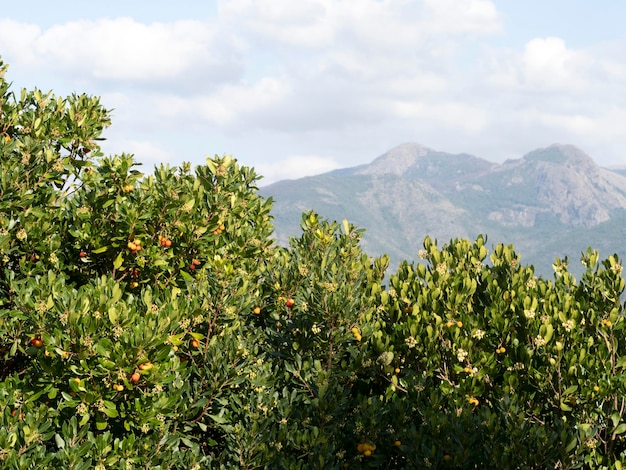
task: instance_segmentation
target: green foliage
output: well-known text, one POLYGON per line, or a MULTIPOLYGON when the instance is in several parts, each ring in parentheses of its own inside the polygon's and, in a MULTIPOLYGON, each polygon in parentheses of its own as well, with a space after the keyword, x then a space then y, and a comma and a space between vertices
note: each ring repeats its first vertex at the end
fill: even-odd
POLYGON ((273 245, 269 201, 258 196, 255 173, 228 156, 211 158, 200 168, 160 166, 144 177, 130 155, 104 157, 97 143, 110 118, 97 99, 82 95, 62 99, 36 90, 15 95, 4 78, 0 79, 0 365, 0 460, 3 468, 307 468, 619 468, 626 457, 626 387, 622 264, 615 255, 601 261, 591 248, 581 256, 585 272, 577 282, 568 270, 568 260, 555 260, 553 279, 537 277, 532 266, 523 266, 512 246, 487 247, 485 238, 452 241, 442 247, 426 237, 420 263, 402 263, 396 273, 386 275, 388 258, 371 259, 360 247, 362 231, 347 223, 328 222, 313 212, 302 215, 302 234, 285 249, 273 245))

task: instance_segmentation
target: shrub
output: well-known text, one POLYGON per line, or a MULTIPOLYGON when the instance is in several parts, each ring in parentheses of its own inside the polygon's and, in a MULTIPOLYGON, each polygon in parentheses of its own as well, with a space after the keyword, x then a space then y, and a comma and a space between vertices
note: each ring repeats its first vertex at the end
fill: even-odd
POLYGON ((615 255, 601 261, 591 248, 581 257, 586 270, 579 282, 567 270, 567 260, 555 260, 553 279, 538 278, 510 246, 498 245, 489 252, 484 238, 451 241, 440 248, 427 236, 418 264, 406 262, 385 278, 389 258, 371 259, 360 247, 361 230, 347 223, 329 222, 313 212, 302 214, 302 233, 285 248, 272 244, 271 202, 256 194, 257 175, 228 156, 210 158, 199 168, 159 166, 144 176, 131 155, 103 156, 98 143, 110 117, 97 98, 77 94, 64 99, 36 90, 13 93, 4 78, 6 66, 0 62, 0 375, 0 458, 3 468, 485 468, 621 468, 626 455, 626 386, 622 265, 615 255))
POLYGON ((14 95, 4 80, 0 87, 2 110, 0 153, 3 169, 0 184, 0 292, 0 343, 2 362, 0 455, 5 467, 70 468, 115 467, 177 468, 207 465, 225 450, 240 451, 228 438, 226 422, 238 408, 232 394, 250 386, 252 374, 258 374, 257 357, 262 357, 260 334, 250 327, 253 308, 260 293, 260 269, 271 248, 270 203, 255 194, 255 172, 239 166, 231 157, 215 157, 191 173, 190 168, 157 167, 151 176, 143 177, 130 155, 103 157, 97 143, 110 120, 97 99, 81 95, 63 99, 36 91, 14 95))

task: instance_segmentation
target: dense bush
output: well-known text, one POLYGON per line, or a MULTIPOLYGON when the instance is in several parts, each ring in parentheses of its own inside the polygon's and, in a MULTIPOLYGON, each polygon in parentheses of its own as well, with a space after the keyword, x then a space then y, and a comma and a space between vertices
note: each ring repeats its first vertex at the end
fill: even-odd
POLYGON ((387 273, 388 258, 371 259, 360 248, 361 231, 348 223, 329 222, 314 213, 302 214, 302 234, 284 248, 272 244, 271 201, 257 196, 255 173, 229 157, 214 157, 195 169, 161 166, 144 176, 130 155, 105 157, 97 144, 110 116, 96 98, 80 95, 63 99, 37 90, 15 94, 4 79, 6 67, 0 63, 0 375, 0 460, 3 468, 487 468, 619 468, 626 455, 626 396, 622 266, 616 256, 602 260, 591 248, 581 259, 587 270, 578 282, 567 270, 567 260, 555 260, 553 279, 538 278, 510 246, 487 247, 485 238, 452 241, 441 247, 427 237, 418 263, 403 262, 395 273, 387 273))

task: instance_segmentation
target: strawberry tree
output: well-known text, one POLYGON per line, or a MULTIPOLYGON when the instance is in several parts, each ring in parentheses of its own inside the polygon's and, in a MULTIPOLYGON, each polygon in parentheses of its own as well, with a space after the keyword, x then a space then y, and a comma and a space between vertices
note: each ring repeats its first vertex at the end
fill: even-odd
POLYGON ((80 95, 64 99, 36 91, 13 94, 7 81, 0 81, 2 111, 0 152, 3 164, 0 186, 0 292, 0 348, 2 355, 0 457, 8 468, 26 462, 37 467, 72 468, 146 467, 181 468, 203 467, 221 456, 242 454, 232 465, 236 468, 249 458, 247 444, 228 438, 231 415, 242 411, 232 394, 269 374, 256 361, 263 356, 261 336, 249 327, 260 290, 260 268, 271 249, 270 203, 256 195, 256 173, 240 166, 230 157, 215 157, 197 169, 158 167, 151 176, 141 175, 131 155, 104 157, 97 143, 110 118, 98 99, 80 95))
POLYGON ((387 437, 391 432, 402 444, 388 453, 405 468, 427 465, 447 467, 479 467, 499 464, 505 468, 590 467, 620 468, 625 455, 622 369, 626 356, 623 346, 623 306, 619 301, 624 288, 620 261, 613 256, 598 264, 598 253, 591 250, 581 258, 588 270, 578 283, 567 270, 567 260, 556 260, 554 280, 546 280, 535 276, 532 266, 524 266, 511 246, 497 245, 490 255, 482 236, 473 243, 455 239, 440 249, 427 237, 420 254, 425 263, 404 263, 389 279, 389 288, 378 293, 374 331, 368 336, 378 358, 379 371, 390 378, 386 391, 369 397, 376 402, 376 421, 371 432, 387 437))
POLYGON ((388 258, 371 259, 360 247, 361 230, 346 222, 331 222, 314 213, 302 214, 302 233, 285 248, 273 245, 270 201, 257 195, 257 175, 228 156, 216 156, 197 168, 160 166, 145 176, 131 154, 104 156, 99 146, 103 129, 110 124, 109 113, 96 98, 80 94, 62 98, 38 90, 13 92, 0 62, 0 459, 3 468, 487 468, 621 468, 626 456, 625 349, 622 263, 616 255, 601 260, 592 248, 581 256, 585 271, 579 281, 568 271, 568 259, 556 259, 552 278, 539 278, 510 245, 489 246, 482 235, 474 241, 452 240, 441 247, 427 236, 417 262, 402 262, 395 273, 386 273, 388 258))

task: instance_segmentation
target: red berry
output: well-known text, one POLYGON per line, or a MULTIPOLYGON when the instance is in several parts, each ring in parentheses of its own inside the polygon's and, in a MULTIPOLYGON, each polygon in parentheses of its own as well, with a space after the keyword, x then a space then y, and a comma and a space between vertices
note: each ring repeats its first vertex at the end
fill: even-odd
POLYGON ((79 254, 80 257, 83 258, 86 256, 86 252, 82 251, 79 254))

